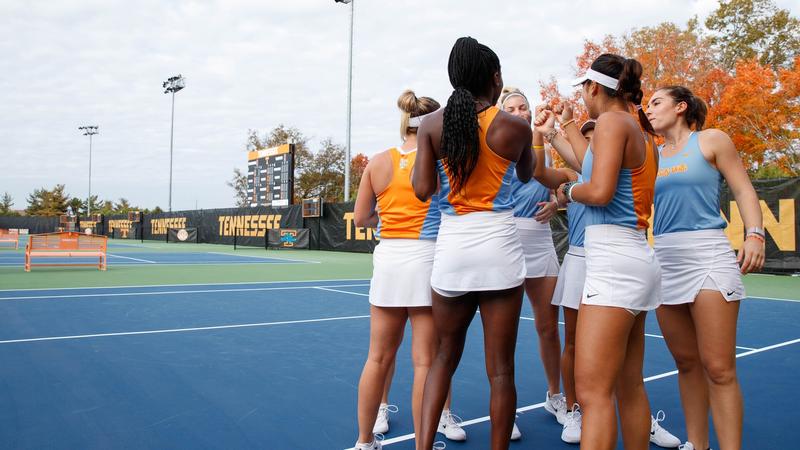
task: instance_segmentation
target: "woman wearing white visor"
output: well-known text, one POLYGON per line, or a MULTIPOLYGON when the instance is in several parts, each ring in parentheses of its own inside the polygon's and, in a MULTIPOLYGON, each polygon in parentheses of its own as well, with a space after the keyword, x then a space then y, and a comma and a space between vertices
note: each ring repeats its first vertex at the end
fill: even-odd
POLYGON ((576 393, 583 412, 581 449, 611 449, 616 447, 617 427, 616 400, 621 420, 624 448, 631 450, 643 450, 649 448, 650 410, 642 377, 644 350, 644 330, 646 311, 654 309, 660 304, 660 269, 653 250, 648 246, 645 234, 651 209, 658 162, 652 128, 641 110, 642 93, 640 80, 642 68, 638 61, 611 54, 603 54, 594 61, 584 77, 575 82, 582 87, 582 96, 590 117, 596 119, 595 131, 582 162, 582 182, 566 184, 559 190, 565 201, 576 201, 586 205, 585 252, 586 276, 576 329, 575 370, 576 393))

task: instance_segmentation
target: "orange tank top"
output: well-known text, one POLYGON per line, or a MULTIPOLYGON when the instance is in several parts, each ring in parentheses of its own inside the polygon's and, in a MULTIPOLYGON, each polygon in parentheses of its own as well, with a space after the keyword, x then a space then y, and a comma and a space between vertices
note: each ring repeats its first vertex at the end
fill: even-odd
POLYGON ((440 208, 443 213, 458 215, 482 211, 499 211, 512 210, 514 206, 511 186, 516 164, 496 154, 489 146, 486 139, 487 133, 492 123, 500 111, 497 107, 492 106, 478 114, 479 154, 477 164, 464 185, 460 192, 452 191, 445 158, 437 161, 437 170, 439 174, 440 186, 440 208))
POLYGON ((438 196, 434 195, 431 199, 425 202, 420 201, 415 195, 411 181, 411 175, 417 154, 416 150, 404 152, 396 147, 388 150, 392 166, 392 178, 389 184, 377 197, 377 202, 379 221, 378 232, 381 239, 436 239, 440 221, 440 213, 438 209, 438 196))

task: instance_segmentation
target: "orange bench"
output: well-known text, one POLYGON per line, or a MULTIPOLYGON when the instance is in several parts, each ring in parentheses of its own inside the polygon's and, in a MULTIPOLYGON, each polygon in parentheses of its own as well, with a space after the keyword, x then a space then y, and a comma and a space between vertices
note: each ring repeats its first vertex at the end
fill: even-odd
POLYGON ((26 246, 25 255, 25 271, 29 272, 32 266, 97 266, 99 270, 104 271, 108 268, 106 263, 107 237, 96 235, 86 235, 75 232, 58 232, 45 234, 31 235, 26 246), (55 257, 59 258, 70 257, 98 257, 98 263, 85 264, 75 263, 43 264, 32 264, 32 257, 55 257))
POLYGON ((0 229, 0 243, 14 243, 14 249, 18 249, 19 239, 19 234, 17 230, 12 231, 5 229, 0 229))

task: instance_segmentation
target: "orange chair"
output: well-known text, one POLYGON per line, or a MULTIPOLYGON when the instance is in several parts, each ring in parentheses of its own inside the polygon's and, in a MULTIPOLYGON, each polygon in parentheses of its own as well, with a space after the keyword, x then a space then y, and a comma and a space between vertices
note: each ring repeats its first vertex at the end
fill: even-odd
POLYGON ((96 235, 86 235, 75 232, 60 232, 31 235, 25 249, 25 271, 29 272, 32 266, 97 266, 99 270, 104 271, 108 268, 106 263, 107 237, 96 235), (32 264, 32 257, 55 257, 59 258, 70 257, 98 257, 98 264, 72 263, 46 264, 32 264))

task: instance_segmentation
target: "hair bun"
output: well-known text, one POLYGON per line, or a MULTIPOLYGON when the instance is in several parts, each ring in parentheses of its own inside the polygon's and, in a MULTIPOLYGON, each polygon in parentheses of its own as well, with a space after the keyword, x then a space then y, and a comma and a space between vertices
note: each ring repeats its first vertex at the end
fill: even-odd
POLYGON ((403 92, 398 99, 397 104, 400 109, 405 113, 412 114, 419 110, 418 99, 413 90, 410 89, 403 92))

